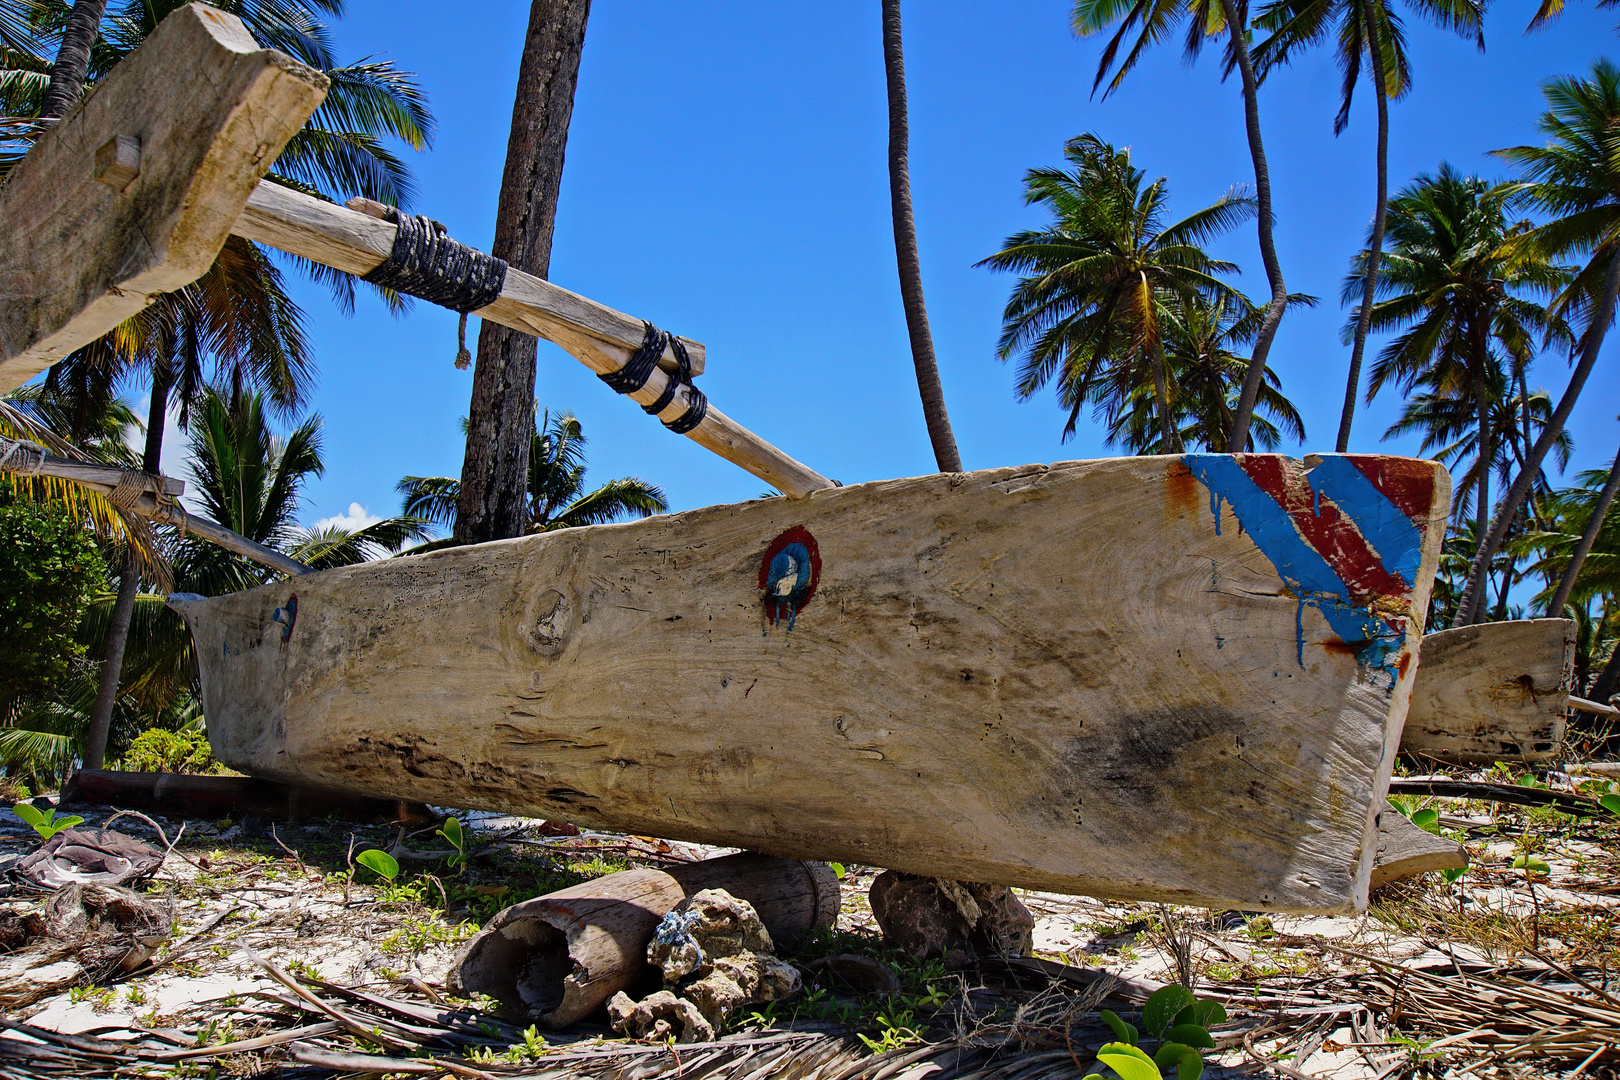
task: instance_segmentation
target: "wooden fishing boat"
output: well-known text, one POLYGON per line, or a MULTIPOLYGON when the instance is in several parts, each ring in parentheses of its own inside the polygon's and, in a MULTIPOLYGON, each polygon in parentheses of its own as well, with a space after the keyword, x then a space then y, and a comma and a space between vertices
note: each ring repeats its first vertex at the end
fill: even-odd
POLYGON ((481 545, 327 571, 229 596, 174 598, 195 637, 211 741, 221 761, 255 775, 463 807, 494 808, 682 839, 1068 892, 1252 909, 1347 910, 1365 903, 1375 831, 1416 665, 1412 663, 1447 507, 1448 476, 1437 464, 1400 458, 1193 455, 1064 463, 887 481, 481 545))
POLYGON ((1450 629, 1427 635, 1421 642, 1421 675, 1415 684, 1400 751, 1456 764, 1487 764, 1499 761, 1536 763, 1557 755, 1563 744, 1572 680, 1577 625, 1569 619, 1535 619, 1487 623, 1450 629))
MULTIPOLYGON (((432 282, 423 297, 554 341, 666 424, 790 496, 616 525, 572 530, 319 573, 179 510, 164 477, 83 475, 134 513, 178 523, 290 575, 290 580, 231 596, 175 599, 195 637, 211 739, 221 760, 257 776, 463 807, 489 807, 801 857, 841 858, 933 875, 1108 896, 1254 909, 1344 911, 1366 903, 1376 826, 1416 671, 1416 651, 1448 505, 1449 480, 1438 464, 1391 457, 1193 455, 1040 465, 840 487, 725 416, 694 388, 704 348, 455 244, 430 224, 375 205, 342 208, 258 179, 325 93, 322 75, 255 43, 234 17, 195 4, 176 10, 15 168, 0 200, 0 391, 15 386, 205 269, 232 233, 352 273, 432 282)), ((0 445, 0 468, 64 475, 83 468, 13 440, 0 445)))

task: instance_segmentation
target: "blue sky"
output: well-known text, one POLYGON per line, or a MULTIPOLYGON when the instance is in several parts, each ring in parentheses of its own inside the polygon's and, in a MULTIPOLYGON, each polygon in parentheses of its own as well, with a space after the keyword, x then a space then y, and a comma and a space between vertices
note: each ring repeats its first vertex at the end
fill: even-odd
MULTIPOLYGON (((819 471, 847 483, 934 471, 916 391, 895 274, 886 167, 886 109, 877 3, 633 3, 598 0, 591 15, 570 137, 550 279, 708 346, 703 388, 721 409, 819 471)), ((1252 179, 1237 82, 1220 83, 1213 51, 1189 69, 1174 46, 1151 55, 1106 102, 1089 93, 1102 40, 1072 37, 1066 0, 1004 0, 993 3, 939 2, 904 6, 911 117, 911 165, 924 283, 948 406, 967 468, 1112 455, 1091 423, 1061 444, 1063 414, 1050 394, 1023 404, 1013 398, 1013 367, 993 358, 1011 278, 972 267, 1011 233, 1043 220, 1021 201, 1021 177, 1028 167, 1059 163, 1063 141, 1088 130, 1131 149, 1140 168, 1168 178, 1177 217, 1252 179)), ((307 488, 305 521, 342 514, 355 502, 373 515, 398 512, 394 485, 402 475, 459 475, 471 373, 454 369, 455 315, 421 303, 400 319, 366 296, 351 319, 338 313, 321 289, 297 280, 321 370, 313 407, 325 416, 327 475, 307 488)), ((1332 450, 1348 357, 1337 290, 1373 211, 1372 100, 1362 93, 1347 133, 1332 135, 1340 75, 1325 52, 1274 75, 1262 90, 1262 121, 1276 192, 1278 246, 1288 288, 1321 296, 1317 310, 1289 313, 1271 359, 1307 424, 1306 450, 1332 450)), ((458 239, 488 249, 528 4, 353 0, 335 35, 345 59, 378 54, 417 74, 440 123, 434 149, 411 157, 420 193, 411 209, 443 220, 458 239)), ((1497 3, 1486 21, 1487 52, 1412 15, 1407 24, 1416 86, 1392 111, 1391 188, 1444 161, 1492 177, 1507 173, 1486 151, 1532 140, 1546 77, 1585 72, 1598 55, 1616 55, 1615 16, 1575 0, 1552 29, 1525 37, 1531 2, 1497 3)), ((647 418, 560 350, 541 342, 537 387, 542 406, 575 410, 590 440, 591 480, 633 474, 664 486, 675 510, 754 497, 765 485, 647 418)), ((1572 423, 1579 468, 1605 464, 1616 448, 1617 338, 1614 334, 1572 423)), ((1393 392, 1361 411, 1351 449, 1411 453, 1414 444, 1379 441, 1401 404, 1393 392)), ((1257 298, 1267 287, 1250 227, 1214 246, 1244 268, 1239 285, 1257 298)), ((1563 357, 1547 356, 1531 379, 1558 394, 1568 378, 1563 357)))

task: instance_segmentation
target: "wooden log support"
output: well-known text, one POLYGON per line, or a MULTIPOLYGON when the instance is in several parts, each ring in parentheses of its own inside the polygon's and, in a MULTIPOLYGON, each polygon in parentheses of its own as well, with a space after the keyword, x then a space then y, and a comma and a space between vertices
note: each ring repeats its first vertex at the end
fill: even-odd
MULTIPOLYGON (((269 182, 254 191, 233 231, 240 236, 360 276, 380 266, 391 250, 397 226, 371 213, 332 204, 269 182)), ((643 340, 643 322, 517 269, 509 269, 500 298, 474 315, 552 341, 599 375, 622 368, 643 340)), ((687 437, 795 498, 836 485, 730 419, 711 403, 704 421, 687 437)), ((678 366, 672 350, 667 350, 646 385, 630 397, 643 406, 657 402, 678 366)), ((659 418, 672 421, 686 412, 688 394, 683 386, 659 418)), ((702 371, 705 353, 701 343, 687 342, 694 372, 702 371)))
POLYGON ((1426 831, 1413 823, 1386 803, 1379 819, 1376 851, 1370 884, 1373 889, 1426 872, 1466 868, 1468 863, 1467 851, 1461 844, 1426 831))
POLYGON ((261 49, 236 17, 198 3, 170 13, 139 48, 116 66, 87 99, 38 139, 0 192, 0 393, 7 392, 141 310, 155 295, 180 288, 197 279, 212 263, 258 181, 323 98, 329 81, 321 73, 277 51, 261 49))
POLYGON ((832 870, 825 865, 742 853, 659 870, 641 869, 619 872, 503 909, 464 949, 449 973, 453 990, 462 996, 490 995, 520 1014, 552 1028, 566 1027, 594 1013, 616 992, 637 986, 648 972, 646 951, 661 918, 685 898, 705 889, 723 889, 753 906, 775 943, 790 946, 810 932, 832 926, 839 910, 839 882, 832 870))
POLYGON ((1185 455, 1028 466, 876 483, 546 534, 337 569, 299 578, 297 627, 276 626, 292 583, 176 604, 193 630, 215 754, 231 767, 262 775, 807 858, 839 859, 926 875, 1101 896, 1248 909, 1346 911, 1365 903, 1375 834, 1416 665, 1412 662, 1448 506, 1449 479, 1437 463, 1398 458, 1185 455))
POLYGON ((339 791, 238 776, 177 774, 102 770, 78 770, 62 793, 63 805, 102 804, 180 817, 216 819, 249 815, 275 821, 300 821, 331 816, 344 820, 420 826, 432 823, 436 819, 427 806, 402 800, 370 798, 339 791))
POLYGON ((1456 764, 1488 764, 1498 761, 1536 763, 1554 757, 1563 746, 1569 693, 1572 687, 1576 624, 1570 619, 1537 619, 1487 623, 1449 629, 1428 635, 1422 641, 1418 675, 1400 746, 1402 752, 1456 764))

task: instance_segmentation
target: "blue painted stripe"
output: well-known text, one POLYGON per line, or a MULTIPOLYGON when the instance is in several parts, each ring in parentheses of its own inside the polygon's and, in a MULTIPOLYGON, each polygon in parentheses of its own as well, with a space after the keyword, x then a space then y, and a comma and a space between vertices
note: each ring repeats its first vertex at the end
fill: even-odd
POLYGON ((1416 524, 1368 480, 1349 458, 1341 455, 1324 455, 1320 464, 1306 474, 1308 482, 1317 496, 1326 496, 1353 522, 1372 548, 1376 551, 1385 570, 1402 578, 1409 587, 1415 584, 1422 557, 1422 535, 1416 524))
MULTIPOLYGON (((1302 608, 1307 604, 1320 610, 1332 631, 1345 643, 1365 642, 1356 654, 1358 664, 1384 668, 1394 675, 1388 659, 1404 642, 1404 636, 1364 607, 1347 602, 1351 591, 1321 555, 1302 538, 1287 511, 1249 476, 1231 455, 1184 455, 1182 461, 1211 493, 1211 509, 1219 529, 1221 502, 1229 504, 1245 532, 1272 564, 1282 581, 1294 592, 1302 608)), ((1303 668, 1303 626, 1296 621, 1299 662, 1303 668)))

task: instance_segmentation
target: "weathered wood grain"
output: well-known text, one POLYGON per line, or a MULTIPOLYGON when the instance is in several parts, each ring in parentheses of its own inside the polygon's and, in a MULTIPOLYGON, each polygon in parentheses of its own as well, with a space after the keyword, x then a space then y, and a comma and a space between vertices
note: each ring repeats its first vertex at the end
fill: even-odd
POLYGON ((1576 629, 1573 620, 1539 619, 1486 623, 1440 631, 1423 638, 1419 668, 1400 750, 1457 764, 1485 764, 1497 761, 1538 762, 1557 754, 1564 740, 1568 694, 1572 686, 1576 629))
POLYGON ((1375 831, 1415 668, 1411 661, 1443 530, 1450 482, 1435 463, 1392 458, 1191 455, 1040 465, 890 481, 512 540, 328 571, 243 593, 176 604, 195 634, 211 741, 222 761, 250 773, 460 806, 482 806, 798 857, 842 859, 934 876, 1097 895, 1253 909, 1348 910, 1366 902, 1375 831), (272 617, 296 593, 299 608, 291 633, 272 617), (799 589, 794 557, 817 569, 799 589))
MULTIPOLYGON (((358 275, 375 269, 390 252, 397 226, 371 213, 329 203, 267 182, 254 192, 234 230, 237 235, 358 275)), ((474 315, 554 342, 598 375, 622 369, 643 339, 644 322, 519 270, 509 268, 500 298, 474 315)), ((705 419, 687 437, 796 499, 836 485, 739 424, 710 403, 705 419)), ((645 386, 630 397, 642 406, 657 402, 679 367, 672 348, 666 350, 645 386)), ((689 393, 683 386, 658 418, 673 422, 688 410, 689 393)), ((685 339, 694 375, 703 372, 705 352, 702 344, 685 339)))
POLYGON ((152 296, 190 284, 210 266, 260 178, 325 95, 326 76, 276 51, 260 49, 235 16, 195 3, 167 16, 142 46, 117 65, 86 100, 38 140, 0 191, 0 195, 0 393, 12 389, 142 309, 152 296))
POLYGON ((1459 843, 1431 833, 1415 824, 1386 804, 1379 818, 1376 850, 1370 885, 1375 890, 1391 883, 1425 872, 1465 868, 1469 864, 1466 849, 1459 843))

